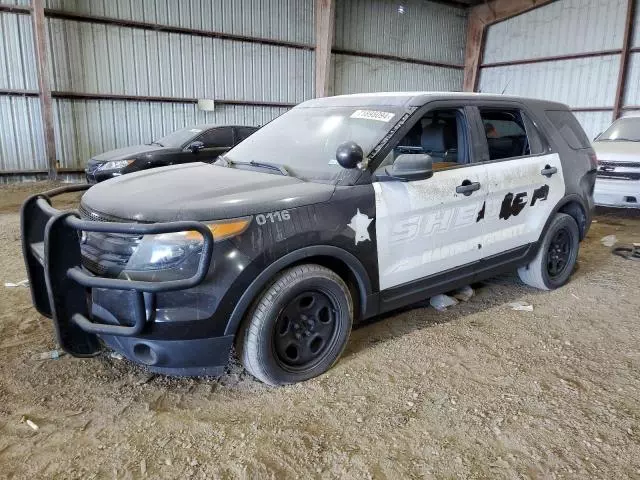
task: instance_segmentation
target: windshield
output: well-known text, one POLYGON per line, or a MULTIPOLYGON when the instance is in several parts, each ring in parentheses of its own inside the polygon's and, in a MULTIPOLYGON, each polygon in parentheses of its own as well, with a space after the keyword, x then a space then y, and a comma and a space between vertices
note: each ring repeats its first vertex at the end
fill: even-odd
POLYGON ((194 126, 190 126, 173 132, 153 142, 155 144, 166 147, 170 147, 177 148, 182 147, 186 143, 196 136, 202 133, 203 129, 194 126))
POLYGON ((596 141, 629 141, 640 142, 640 117, 625 117, 627 118, 622 118, 613 123, 609 128, 596 139, 596 141))
POLYGON ((336 149, 342 142, 354 141, 362 148, 365 156, 370 152, 401 117, 404 110, 397 107, 323 107, 309 108, 299 107, 291 110, 269 123, 227 153, 224 157, 234 162, 248 162, 252 161, 284 166, 296 177, 312 180, 327 181, 335 181, 342 169, 336 159, 336 149))

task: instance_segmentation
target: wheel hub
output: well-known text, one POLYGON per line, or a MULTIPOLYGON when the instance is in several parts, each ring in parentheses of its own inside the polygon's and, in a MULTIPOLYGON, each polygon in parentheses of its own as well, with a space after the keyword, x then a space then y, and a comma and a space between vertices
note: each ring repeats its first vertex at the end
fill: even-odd
POLYGON ((276 322, 274 334, 274 342, 275 352, 280 362, 287 366, 299 368, 307 368, 320 360, 331 344, 336 332, 335 309, 333 302, 326 294, 316 291, 310 291, 298 295, 283 309, 276 322))

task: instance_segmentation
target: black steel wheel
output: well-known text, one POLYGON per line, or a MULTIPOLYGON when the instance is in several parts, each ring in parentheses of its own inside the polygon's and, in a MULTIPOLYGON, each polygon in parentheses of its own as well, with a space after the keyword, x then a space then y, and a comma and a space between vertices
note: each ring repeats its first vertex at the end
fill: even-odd
POLYGON ((578 226, 574 218, 567 214, 557 213, 552 220, 545 234, 542 239, 536 256, 529 264, 518 269, 518 274, 523 282, 534 287, 545 290, 555 289, 563 285, 569 280, 577 259, 579 247, 579 231, 578 226))
POLYGON ((305 370, 318 363, 330 348, 336 337, 336 312, 338 308, 336 301, 327 294, 320 291, 308 291, 300 294, 293 299, 278 316, 273 334, 273 342, 275 354, 284 367, 293 370, 305 370))
POLYGON ((547 253, 547 273, 552 278, 556 278, 564 272, 571 258, 572 248, 572 241, 571 232, 569 232, 567 228, 560 228, 555 233, 551 240, 547 253))
POLYGON ((273 385, 294 383, 310 379, 327 371, 337 360, 345 347, 351 328, 353 316, 353 303, 348 287, 337 274, 328 268, 313 264, 306 264, 293 267, 281 273, 264 291, 245 320, 236 341, 237 348, 245 368, 261 381, 273 385))

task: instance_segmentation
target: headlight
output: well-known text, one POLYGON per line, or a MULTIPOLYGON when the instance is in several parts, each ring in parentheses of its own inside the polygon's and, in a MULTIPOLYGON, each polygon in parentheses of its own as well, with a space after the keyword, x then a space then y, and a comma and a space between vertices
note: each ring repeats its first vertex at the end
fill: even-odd
MULTIPOLYGON (((193 275, 197 267, 203 244, 203 238, 201 234, 195 231, 173 233, 153 235, 145 235, 141 240, 136 249, 129 259, 124 271, 147 271, 164 270, 178 268, 184 271, 186 277, 193 275)), ((236 219, 214 222, 207 225, 213 235, 214 241, 218 241, 238 235, 245 231, 250 224, 251 216, 236 219)))
POLYGON ((118 170, 122 169, 126 167, 134 161, 135 160, 131 159, 129 160, 111 161, 104 163, 101 167, 100 165, 99 170, 118 170))

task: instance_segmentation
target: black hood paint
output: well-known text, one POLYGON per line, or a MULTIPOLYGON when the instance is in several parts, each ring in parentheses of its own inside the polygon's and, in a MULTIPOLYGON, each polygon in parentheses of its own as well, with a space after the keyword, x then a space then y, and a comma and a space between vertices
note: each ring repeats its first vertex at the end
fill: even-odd
POLYGON ((335 185, 307 182, 290 176, 200 163, 190 163, 137 172, 115 178, 95 185, 84 194, 81 204, 86 208, 107 215, 129 220, 145 222, 160 222, 180 220, 196 220, 200 221, 230 218, 304 206, 329 201, 335 189, 335 185))
POLYGON ((162 147, 158 145, 136 145, 113 150, 94 156, 90 161, 90 163, 103 163, 109 161, 113 161, 133 159, 143 155, 161 151, 165 151, 169 152, 174 150, 179 151, 179 149, 168 147, 162 147))

